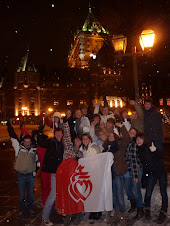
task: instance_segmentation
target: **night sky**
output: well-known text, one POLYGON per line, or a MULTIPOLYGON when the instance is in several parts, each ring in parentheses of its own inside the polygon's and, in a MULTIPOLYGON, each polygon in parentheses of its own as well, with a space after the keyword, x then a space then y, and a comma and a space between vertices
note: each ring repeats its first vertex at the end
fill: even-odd
MULTIPOLYGON (((29 48, 34 63, 40 66, 44 65, 50 68, 56 68, 63 69, 66 65, 66 61, 74 33, 79 28, 81 28, 88 14, 89 1, 77 0, 62 1, 52 0, 0 0, 0 33, 1 37, 0 48, 0 69, 7 67, 10 72, 14 72, 22 57, 26 54, 26 50, 29 48)), ((111 0, 105 0, 101 1, 97 0, 90 1, 92 11, 99 21, 104 27, 109 29, 113 32, 118 34, 122 33, 127 36, 132 34, 136 35, 143 28, 149 26, 154 28, 160 32, 159 37, 159 42, 161 39, 161 45, 166 45, 168 38, 168 26, 170 15, 168 0, 149 1, 143 0, 121 0, 117 1, 111 0)))

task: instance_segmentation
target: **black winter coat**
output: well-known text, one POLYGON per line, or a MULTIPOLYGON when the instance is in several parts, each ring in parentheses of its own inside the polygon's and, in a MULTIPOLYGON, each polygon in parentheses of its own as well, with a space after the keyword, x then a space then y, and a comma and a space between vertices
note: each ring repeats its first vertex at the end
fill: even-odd
POLYGON ((162 119, 162 115, 158 112, 156 111, 154 107, 152 107, 148 110, 144 109, 144 134, 145 134, 148 141, 150 142, 154 142, 154 141, 158 142, 163 143, 163 136, 162 119))
POLYGON ((152 173, 158 175, 160 175, 165 169, 163 153, 164 152, 157 149, 153 152, 150 151, 149 147, 144 144, 140 146, 137 146, 137 152, 140 160, 143 166, 144 173, 152 173))
POLYGON ((56 171, 58 167, 61 163, 63 159, 64 147, 62 141, 60 143, 55 137, 51 139, 43 139, 43 134, 38 134, 38 144, 40 147, 47 148, 44 158, 44 159, 42 167, 42 171, 44 172, 51 173, 56 173, 56 171))

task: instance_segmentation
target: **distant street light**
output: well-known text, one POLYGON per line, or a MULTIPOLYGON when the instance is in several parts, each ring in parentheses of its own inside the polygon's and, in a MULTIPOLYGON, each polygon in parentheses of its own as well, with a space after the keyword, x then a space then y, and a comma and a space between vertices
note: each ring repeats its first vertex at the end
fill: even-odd
POLYGON ((23 118, 23 122, 25 126, 25 114, 27 110, 27 107, 23 107, 21 108, 23 112, 22 111, 23 118))
MULTIPOLYGON (((112 42, 113 45, 116 52, 124 51, 123 52, 125 53, 120 56, 132 56, 133 58, 133 65, 134 79, 135 97, 135 101, 139 102, 139 89, 138 78, 137 61, 136 55, 142 53, 140 52, 136 52, 136 45, 133 52, 131 53, 127 53, 125 54, 127 43, 127 38, 121 35, 119 36, 117 36, 113 37, 112 42)), ((144 30, 139 37, 139 41, 142 49, 145 50, 145 48, 149 48, 153 47, 154 42, 155 38, 155 34, 154 31, 150 30, 144 30)))
POLYGON ((48 108, 48 111, 51 112, 54 110, 52 108, 48 108))

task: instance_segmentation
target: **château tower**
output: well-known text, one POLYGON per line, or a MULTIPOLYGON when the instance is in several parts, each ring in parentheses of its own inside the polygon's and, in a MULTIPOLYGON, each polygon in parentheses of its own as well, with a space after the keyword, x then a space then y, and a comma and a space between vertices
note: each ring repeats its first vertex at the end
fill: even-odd
POLYGON ((24 116, 28 116, 33 115, 38 116, 40 113, 40 75, 37 70, 37 69, 33 63, 31 62, 29 50, 28 49, 26 55, 22 58, 21 62, 15 73, 15 81, 14 85, 15 93, 15 116, 23 115, 24 116))
POLYGON ((105 37, 107 37, 109 33, 109 32, 105 30, 102 26, 97 20, 93 14, 90 7, 89 8, 89 12, 87 17, 81 30, 78 31, 74 44, 71 50, 71 53, 68 59, 68 66, 71 68, 88 68, 89 66, 89 62, 91 58, 96 56, 98 52, 101 48, 104 42, 105 37))

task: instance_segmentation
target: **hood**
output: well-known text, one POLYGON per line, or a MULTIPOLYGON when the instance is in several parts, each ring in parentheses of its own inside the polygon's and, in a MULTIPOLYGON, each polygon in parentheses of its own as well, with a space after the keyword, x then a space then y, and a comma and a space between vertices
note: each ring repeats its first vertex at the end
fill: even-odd
POLYGON ((53 117, 54 120, 54 117, 57 117, 61 119, 61 113, 59 112, 54 112, 53 117))

